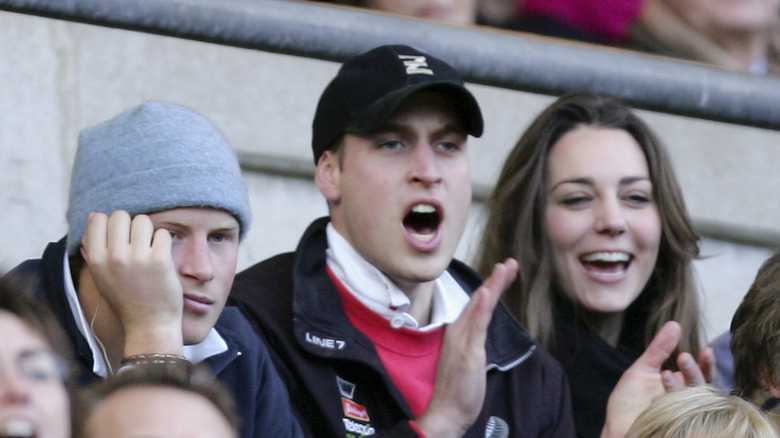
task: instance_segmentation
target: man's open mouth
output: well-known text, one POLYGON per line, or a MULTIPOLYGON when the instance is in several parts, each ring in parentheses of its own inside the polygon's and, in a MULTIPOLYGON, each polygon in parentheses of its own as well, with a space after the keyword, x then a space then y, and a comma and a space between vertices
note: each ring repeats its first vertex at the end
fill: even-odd
POLYGON ((412 237, 422 242, 427 242, 433 239, 438 229, 441 219, 441 215, 434 205, 425 203, 421 203, 413 206, 410 212, 404 217, 403 221, 404 227, 408 230, 412 237))

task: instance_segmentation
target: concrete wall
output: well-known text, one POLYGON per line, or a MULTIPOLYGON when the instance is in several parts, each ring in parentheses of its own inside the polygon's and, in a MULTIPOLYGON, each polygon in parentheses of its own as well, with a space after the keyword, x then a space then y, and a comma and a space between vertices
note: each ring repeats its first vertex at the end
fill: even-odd
MULTIPOLYGON (((149 99, 167 100, 187 105, 216 121, 239 152, 270 154, 310 161, 310 124, 319 94, 338 68, 338 64, 15 14, 0 11, 0 263, 0 273, 27 258, 39 256, 45 244, 64 235, 69 172, 79 131, 149 99)), ((780 161, 780 133, 642 112, 670 147, 692 216, 744 230, 780 231, 780 203, 776 202, 780 187, 780 176, 772 167, 780 161)), ((312 219, 326 213, 325 202, 310 180, 246 171, 255 221, 241 249, 240 268, 276 253, 293 249, 301 232, 312 219)), ((492 185, 510 147, 529 122, 553 98, 525 93, 474 85, 472 89, 484 108, 487 133, 471 143, 474 183, 492 185)), ((713 335, 727 329, 732 313, 770 249, 708 239, 703 242, 703 253, 709 257, 696 264, 704 293, 708 335, 713 335)), ((459 258, 470 259, 480 227, 480 204, 475 204, 469 229, 458 252, 459 258)))

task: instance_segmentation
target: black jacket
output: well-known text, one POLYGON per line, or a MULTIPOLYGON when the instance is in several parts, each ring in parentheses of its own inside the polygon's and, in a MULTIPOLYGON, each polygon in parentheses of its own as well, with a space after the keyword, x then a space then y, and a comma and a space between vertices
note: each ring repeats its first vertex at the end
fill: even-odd
MULTIPOLYGON (((215 327, 228 345, 228 351, 210 357, 204 360, 211 368, 222 383, 226 385, 234 397, 242 423, 241 437, 301 437, 301 431, 289 408, 288 394, 273 366, 267 350, 248 322, 238 309, 226 306, 215 327)), ((79 384, 86 385, 101 378, 93 372, 93 355, 88 343, 79 330, 68 303, 64 280, 65 239, 48 245, 41 259, 29 260, 19 265, 6 275, 25 290, 43 301, 52 311, 63 329, 78 366, 79 384)))
MULTIPOLYGON (((403 396, 393 383, 369 338, 355 328, 349 321, 336 288, 325 269, 327 241, 325 230, 327 217, 313 223, 304 235, 296 252, 279 255, 251 267, 237 276, 229 302, 241 308, 265 340, 277 368, 290 393, 293 407, 306 435, 314 437, 418 436, 408 422, 415 417, 403 396)), ((567 380, 560 365, 539 346, 503 306, 499 305, 493 316, 486 344, 488 364, 486 400, 478 418, 465 437, 573 437, 574 433, 567 380)), ((476 273, 460 262, 454 261, 449 268, 450 274, 470 292, 483 282, 476 273)))
MULTIPOLYGON (((563 367, 570 385, 574 420, 578 438, 599 438, 604 425, 609 397, 622 375, 642 353, 641 338, 625 335, 621 337, 621 342, 617 348, 610 345, 591 330, 569 310, 561 306, 553 318, 557 336, 555 346, 549 350, 563 367)), ((628 330, 623 330, 633 334, 641 334, 641 330, 633 326, 635 319, 627 322, 628 330)))

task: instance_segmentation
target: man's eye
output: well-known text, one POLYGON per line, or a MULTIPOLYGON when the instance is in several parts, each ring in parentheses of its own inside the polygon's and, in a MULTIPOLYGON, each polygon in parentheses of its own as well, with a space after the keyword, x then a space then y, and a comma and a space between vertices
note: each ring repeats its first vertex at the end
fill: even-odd
POLYGON ((455 142, 444 142, 440 144, 440 148, 446 151, 457 151, 461 149, 461 145, 459 143, 455 142))
POLYGON ((400 141, 396 140, 392 140, 388 141, 385 141, 380 144, 380 147, 384 149, 393 150, 397 149, 401 147, 402 147, 402 143, 400 141))

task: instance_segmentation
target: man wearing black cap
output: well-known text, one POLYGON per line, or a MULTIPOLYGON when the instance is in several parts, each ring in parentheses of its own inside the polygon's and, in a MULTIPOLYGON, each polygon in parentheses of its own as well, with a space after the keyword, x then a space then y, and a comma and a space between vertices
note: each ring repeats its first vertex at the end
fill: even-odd
POLYGON ((347 61, 321 96, 313 124, 313 145, 317 184, 329 203, 330 217, 316 220, 304 234, 295 253, 282 254, 255 265, 237 276, 230 300, 241 307, 265 339, 282 379, 287 383, 295 413, 309 436, 358 437, 364 436, 573 437, 568 387, 561 368, 497 302, 501 293, 514 278, 518 266, 514 260, 499 263, 486 281, 453 257, 464 230, 472 199, 467 137, 481 135, 484 126, 478 104, 452 66, 407 46, 382 46, 347 61))

